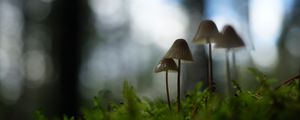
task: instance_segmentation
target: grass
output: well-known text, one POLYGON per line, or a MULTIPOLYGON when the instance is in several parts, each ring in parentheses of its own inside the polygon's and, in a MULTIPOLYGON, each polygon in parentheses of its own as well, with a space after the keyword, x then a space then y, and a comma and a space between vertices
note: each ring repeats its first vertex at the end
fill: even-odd
MULTIPOLYGON (((220 120, 218 119, 227 120, 237 119, 246 120, 263 120, 267 119, 278 120, 285 119, 292 120, 298 118, 300 111, 300 95, 299 80, 294 82, 291 84, 282 86, 278 89, 270 84, 271 79, 261 72, 251 67, 249 70, 255 77, 259 85, 255 90, 250 90, 242 89, 237 82, 233 82, 235 90, 235 94, 231 96, 226 96, 207 90, 201 90, 202 84, 200 83, 196 85, 195 89, 191 91, 183 98, 181 103, 182 107, 181 111, 177 113, 176 106, 176 101, 173 101, 171 110, 169 109, 166 101, 159 100, 153 101, 145 99, 140 99, 135 93, 135 89, 125 81, 123 85, 123 93, 124 103, 117 103, 101 97, 95 97, 93 100, 94 106, 91 108, 86 108, 82 110, 82 117, 75 119, 90 120, 202 120, 220 120)), ((35 115, 36 120, 49 120, 38 110, 35 115)), ((75 117, 68 118, 63 116, 62 120, 74 120, 75 117)))

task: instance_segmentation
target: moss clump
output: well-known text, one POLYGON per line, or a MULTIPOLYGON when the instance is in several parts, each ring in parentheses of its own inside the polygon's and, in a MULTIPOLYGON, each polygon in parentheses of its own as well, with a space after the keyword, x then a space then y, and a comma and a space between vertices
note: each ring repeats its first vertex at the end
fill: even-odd
MULTIPOLYGON (((211 92, 208 90, 201 90, 201 83, 198 84, 194 90, 190 91, 182 101, 182 109, 179 113, 176 109, 176 100, 171 103, 173 109, 169 110, 167 102, 161 100, 151 101, 138 98, 133 87, 129 85, 129 83, 125 81, 123 87, 123 102, 122 104, 106 100, 106 98, 96 97, 93 99, 94 107, 90 108, 85 108, 82 112, 83 116, 78 119, 89 120, 197 120, 201 119, 208 120, 216 120, 220 119, 225 120, 237 119, 248 120, 261 120, 270 119, 274 120, 285 119, 297 119, 300 112, 300 106, 299 81, 296 81, 288 85, 284 85, 277 89, 270 84, 270 78, 258 70, 251 68, 249 70, 256 78, 260 84, 253 90, 242 89, 237 82, 233 82, 235 89, 235 95, 225 97, 215 92, 211 92)), ((38 110, 35 115, 36 120, 49 120, 38 110)), ((64 117, 63 120, 70 120, 77 119, 76 117, 72 117, 70 118, 64 117)))

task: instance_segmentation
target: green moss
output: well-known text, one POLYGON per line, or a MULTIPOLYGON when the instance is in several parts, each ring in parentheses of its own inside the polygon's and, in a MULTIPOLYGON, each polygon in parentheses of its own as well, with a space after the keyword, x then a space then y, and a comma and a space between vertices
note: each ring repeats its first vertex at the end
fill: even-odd
MULTIPOLYGON (((261 120, 270 119, 274 120, 285 119, 297 119, 298 115, 300 112, 300 105, 299 82, 295 82, 290 85, 283 86, 278 89, 272 86, 272 80, 263 73, 253 68, 248 69, 255 77, 259 83, 259 86, 254 90, 246 90, 241 88, 237 82, 233 82, 235 90, 236 91, 234 96, 225 96, 218 93, 212 93, 207 90, 201 90, 202 84, 200 83, 182 99, 182 109, 179 114, 176 109, 176 102, 171 103, 172 107, 172 110, 169 109, 166 101, 157 100, 155 101, 150 101, 146 99, 141 99, 135 94, 135 90, 126 80, 123 85, 123 103, 122 104, 114 102, 106 97, 107 98, 96 97, 93 99, 94 107, 90 108, 86 108, 82 110, 84 120, 201 120, 199 119, 208 120, 220 120, 218 119, 227 120, 237 119, 246 120, 261 120)), ((37 120, 48 120, 39 110, 35 114, 37 120)), ((69 118, 64 117, 64 120, 73 120, 75 117, 69 118)))

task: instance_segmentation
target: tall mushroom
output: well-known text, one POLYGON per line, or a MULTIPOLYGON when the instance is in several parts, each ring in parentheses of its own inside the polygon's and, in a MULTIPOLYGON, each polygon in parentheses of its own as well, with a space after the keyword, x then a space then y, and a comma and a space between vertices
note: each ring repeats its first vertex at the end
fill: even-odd
POLYGON ((217 27, 213 21, 209 20, 205 20, 200 23, 200 24, 196 34, 193 40, 193 43, 201 45, 204 44, 208 44, 209 49, 208 60, 208 85, 210 90, 212 90, 213 79, 213 75, 212 58, 212 54, 211 49, 212 51, 211 43, 215 42, 219 37, 220 35, 218 30, 217 27))
POLYGON ((171 110, 171 106, 169 94, 168 81, 168 72, 169 70, 176 71, 178 70, 177 66, 174 60, 173 59, 163 58, 160 62, 156 67, 154 70, 155 74, 156 73, 164 71, 166 72, 166 89, 168 104, 170 110, 171 110))
MULTIPOLYGON (((231 81, 231 75, 229 61, 229 53, 232 48, 236 48, 245 46, 244 42, 243 41, 239 35, 236 32, 233 27, 229 25, 225 25, 222 31, 222 40, 220 40, 217 42, 215 47, 218 48, 225 48, 226 50, 226 66, 227 76, 228 92, 230 93, 232 92, 231 81)), ((232 54, 233 57, 232 60, 235 61, 235 53, 233 49, 232 54)), ((233 64, 235 64, 234 61, 233 64)))
POLYGON ((165 58, 169 58, 178 59, 178 68, 177 85, 177 103, 178 111, 180 111, 180 78, 181 64, 181 60, 189 61, 193 61, 193 58, 191 52, 187 43, 186 40, 182 39, 177 39, 173 44, 164 57, 165 58))

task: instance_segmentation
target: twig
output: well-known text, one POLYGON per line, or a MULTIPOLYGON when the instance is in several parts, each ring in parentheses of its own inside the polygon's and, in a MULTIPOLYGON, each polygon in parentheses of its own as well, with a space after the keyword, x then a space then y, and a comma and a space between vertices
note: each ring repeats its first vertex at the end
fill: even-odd
POLYGON ((300 77, 300 74, 298 74, 294 76, 289 79, 285 80, 282 84, 275 88, 276 89, 277 89, 285 85, 289 85, 293 82, 298 79, 299 81, 300 77))

